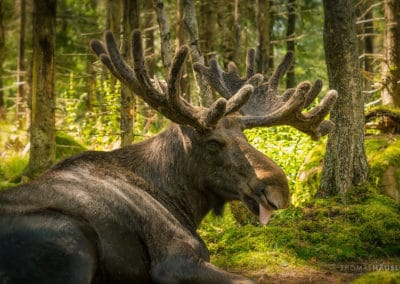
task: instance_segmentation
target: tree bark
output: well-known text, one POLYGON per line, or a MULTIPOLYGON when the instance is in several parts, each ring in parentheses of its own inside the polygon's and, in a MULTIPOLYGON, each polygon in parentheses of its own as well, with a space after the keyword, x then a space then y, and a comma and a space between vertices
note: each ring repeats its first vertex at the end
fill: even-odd
MULTIPOLYGON (((187 44, 187 34, 185 30, 184 16, 185 14, 184 7, 185 9, 184 1, 180 0, 178 0, 177 3, 177 18, 176 39, 178 48, 182 46, 183 45, 187 44)), ((187 63, 183 66, 182 73, 182 78, 179 83, 180 85, 180 90, 181 96, 185 98, 187 101, 191 102, 190 75, 187 70, 188 70, 188 63, 187 63)))
MULTIPOLYGON (((121 100, 120 116, 121 144, 122 147, 128 145, 132 143, 134 139, 134 131, 133 127, 134 123, 134 95, 125 84, 122 84, 121 89, 121 95, 120 102, 121 100)), ((123 57, 129 62, 131 61, 129 52, 130 50, 130 34, 132 30, 139 28, 139 5, 138 1, 134 0, 124 0, 123 9, 123 30, 122 53, 123 57)))
POLYGON ((143 29, 144 33, 145 53, 146 61, 148 69, 149 76, 152 77, 154 76, 156 68, 155 53, 155 48, 154 43, 155 39, 154 32, 155 23, 154 14, 154 10, 152 1, 145 1, 144 6, 143 29))
POLYGON ((270 0, 256 0, 255 4, 256 20, 256 26, 257 32, 256 30, 257 39, 256 56, 256 60, 257 72, 263 74, 267 74, 269 68, 270 46, 270 17, 268 16, 270 12, 270 0))
POLYGON ((55 160, 55 101, 54 86, 55 64, 55 52, 56 0, 34 0, 33 17, 33 37, 32 80, 31 111, 30 142, 30 154, 28 166, 26 173, 28 177, 33 177, 52 165, 55 160))
MULTIPOLYGON (((123 0, 107 0, 106 13, 106 29, 112 31, 114 34, 117 41, 118 42, 119 42, 121 35, 122 3, 123 0)), ((117 82, 117 79, 113 76, 110 77, 111 86, 111 90, 114 91, 114 88, 117 82)), ((101 105, 102 111, 106 111, 105 110, 104 102, 101 102, 101 105)))
POLYGON ((166 13, 164 4, 162 0, 153 0, 153 4, 155 9, 160 32, 161 44, 161 53, 163 66, 165 70, 166 74, 168 74, 169 67, 171 66, 172 60, 172 50, 170 42, 171 35, 169 22, 167 17, 167 13, 166 13))
POLYGON ((340 195, 344 198, 345 194, 351 187, 364 184, 367 176, 367 164, 364 146, 364 102, 361 90, 361 82, 360 69, 358 61, 358 51, 354 9, 352 0, 324 0, 325 23, 324 28, 324 43, 330 88, 337 90, 339 95, 338 99, 331 113, 331 120, 337 125, 329 136, 326 154, 324 160, 321 185, 317 195, 322 197, 340 195))
POLYGON ((220 31, 221 39, 220 43, 222 54, 223 65, 225 69, 231 61, 238 63, 238 56, 237 52, 240 48, 239 43, 237 36, 237 28, 235 28, 238 24, 239 17, 238 16, 238 1, 225 0, 217 3, 220 4, 215 8, 217 9, 218 27, 220 31))
POLYGON ((396 107, 400 107, 400 4, 399 0, 384 0, 384 11, 386 23, 384 37, 384 59, 382 69, 383 84, 382 97, 382 101, 384 105, 392 105, 396 107))
MULTIPOLYGON (((179 0, 180 4, 182 13, 182 23, 184 30, 188 36, 189 43, 191 54, 191 62, 204 64, 205 61, 200 49, 200 43, 199 38, 198 27, 195 8, 193 0, 179 0)), ((195 72, 194 76, 197 85, 200 91, 200 104, 204 106, 209 106, 213 103, 211 90, 209 86, 202 77, 201 73, 195 72)))
MULTIPOLYGON (((294 55, 295 53, 295 43, 294 36, 295 38, 296 14, 296 0, 288 0, 287 3, 288 18, 287 29, 287 34, 286 32, 287 39, 286 46, 287 52, 293 52, 294 55)), ((295 78, 294 65, 293 63, 286 75, 286 88, 292 88, 296 86, 295 78)))
POLYGON ((3 67, 5 59, 6 52, 5 47, 5 33, 3 21, 4 21, 4 5, 3 0, 0 0, 0 118, 5 118, 6 114, 6 110, 4 97, 3 84, 4 69, 3 67))
POLYGON ((201 17, 199 18, 200 26, 199 33, 200 31, 200 40, 201 48, 203 52, 206 65, 210 59, 215 59, 217 26, 217 15, 214 11, 215 7, 219 4, 216 0, 208 0, 210 1, 200 2, 200 11, 201 17))
POLYGON ((23 101, 26 99, 25 88, 25 80, 26 76, 25 71, 25 37, 26 15, 26 0, 20 0, 19 5, 19 23, 18 46, 17 69, 17 88, 15 105, 16 107, 15 109, 16 119, 18 126, 22 126, 21 125, 22 114, 26 112, 22 110, 23 101))

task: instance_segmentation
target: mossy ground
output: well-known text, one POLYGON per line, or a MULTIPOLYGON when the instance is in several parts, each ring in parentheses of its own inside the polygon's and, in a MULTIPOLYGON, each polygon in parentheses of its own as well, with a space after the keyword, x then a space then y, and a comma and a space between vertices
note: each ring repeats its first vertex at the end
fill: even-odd
MULTIPOLYGON (((265 281, 281 280, 296 284, 296 279, 300 281, 304 278, 279 278, 279 275, 285 275, 292 271, 298 271, 297 275, 303 275, 305 270, 313 274, 318 283, 327 283, 335 277, 342 278, 343 282, 350 282, 360 275, 356 273, 351 274, 341 273, 340 268, 349 263, 360 263, 364 265, 376 263, 391 263, 400 269, 400 204, 381 193, 382 176, 388 166, 400 167, 400 139, 381 136, 366 140, 366 148, 370 169, 368 186, 352 189, 343 197, 323 199, 312 199, 317 190, 324 150, 323 144, 315 147, 301 168, 306 173, 296 184, 294 205, 287 209, 276 212, 267 226, 257 225, 257 218, 251 217, 241 205, 233 204, 233 210, 228 206, 223 217, 208 216, 199 229, 200 234, 208 246, 212 255, 212 262, 221 267, 234 271, 245 271, 259 279, 268 275, 272 277, 265 281), (254 271, 264 271, 263 276, 254 271), (324 277, 327 272, 331 277, 324 277)), ((368 276, 356 283, 400 283, 396 272, 388 271, 384 279, 395 279, 388 282, 368 282, 368 276)), ((378 272, 370 277, 380 277, 378 272)))

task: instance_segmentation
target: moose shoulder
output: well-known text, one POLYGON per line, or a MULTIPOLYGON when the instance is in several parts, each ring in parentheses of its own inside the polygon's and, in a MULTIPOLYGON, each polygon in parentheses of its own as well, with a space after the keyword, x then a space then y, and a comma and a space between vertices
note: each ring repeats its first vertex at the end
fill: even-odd
POLYGON ((289 191, 285 174, 276 164, 248 143, 243 133, 245 128, 283 124, 291 125, 315 138, 328 133, 333 123, 324 119, 337 97, 336 91, 330 91, 317 107, 306 113, 301 111, 310 105, 321 89, 321 82, 303 82, 297 87, 278 96, 278 82, 291 65, 292 55, 288 54, 269 80, 265 80, 261 74, 254 74, 254 50, 248 52, 246 76, 240 78, 234 65, 230 65, 228 72, 224 72, 214 60, 209 66, 195 65, 195 69, 222 97, 208 108, 193 106, 180 97, 178 86, 188 51, 186 46, 182 47, 175 56, 166 85, 151 80, 146 73, 140 31, 134 31, 132 45, 133 69, 122 59, 112 34, 107 31, 104 42, 92 41, 92 48, 112 73, 152 107, 174 122, 167 130, 148 140, 110 152, 86 152, 61 162, 34 181, 0 193, 0 282, 11 283, 212 283, 253 283, 250 279, 226 272, 210 264, 208 250, 196 232, 197 227, 209 210, 219 213, 224 203, 231 200, 241 200, 265 225, 274 210, 288 207, 289 191))

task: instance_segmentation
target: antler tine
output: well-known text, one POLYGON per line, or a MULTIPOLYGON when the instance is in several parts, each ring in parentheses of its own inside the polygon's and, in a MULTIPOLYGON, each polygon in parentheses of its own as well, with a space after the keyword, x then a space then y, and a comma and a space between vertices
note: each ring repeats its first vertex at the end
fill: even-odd
POLYGON ((247 52, 246 61, 246 78, 249 79, 255 74, 255 49, 253 48, 249 48, 247 52))
POLYGON ((140 30, 135 30, 132 35, 132 56, 134 60, 134 70, 138 81, 142 88, 142 92, 151 95, 150 98, 155 98, 156 104, 149 104, 154 108, 173 121, 182 124, 190 125, 199 130, 206 127, 203 122, 201 113, 205 110, 197 109, 184 100, 179 94, 179 82, 181 78, 183 66, 184 66, 189 50, 188 46, 182 46, 175 55, 168 76, 166 93, 163 95, 156 90, 151 82, 145 67, 144 56, 141 34, 140 30))
POLYGON ((278 90, 279 82, 292 65, 294 57, 293 52, 288 52, 267 82, 260 85, 263 79, 262 74, 254 74, 255 70, 254 49, 249 49, 247 53, 246 62, 246 76, 241 78, 237 72, 237 68, 233 65, 228 66, 228 71, 224 72, 215 61, 210 62, 209 68, 199 64, 194 66, 196 71, 202 73, 204 78, 208 81, 210 85, 220 93, 224 97, 229 98, 247 83, 254 86, 254 91, 252 96, 248 100, 240 109, 234 108, 235 111, 239 110, 243 115, 240 119, 246 129, 259 126, 269 126, 285 124, 290 125, 308 134, 314 139, 327 134, 333 126, 333 123, 329 121, 324 121, 324 117, 328 114, 337 98, 337 91, 330 91, 324 98, 319 105, 307 113, 302 113, 303 109, 308 108, 322 89, 322 81, 318 80, 313 84, 307 81, 301 83, 295 88, 287 89, 283 95, 279 95, 278 90))
POLYGON ((208 68, 200 63, 194 63, 193 67, 195 71, 201 73, 211 87, 217 91, 221 96, 227 99, 231 98, 235 94, 241 89, 244 85, 249 84, 255 87, 261 84, 263 80, 263 76, 260 74, 254 74, 255 66, 255 49, 249 49, 247 53, 246 68, 246 77, 240 77, 236 66, 232 61, 228 65, 228 72, 223 71, 216 60, 210 60, 208 68))
POLYGON ((330 112, 338 96, 337 92, 334 90, 330 90, 325 96, 318 106, 314 107, 310 112, 302 113, 303 106, 305 105, 305 98, 312 89, 308 82, 300 83, 293 95, 288 101, 278 105, 274 111, 268 114, 261 116, 244 116, 240 118, 245 128, 252 128, 262 126, 267 127, 277 125, 289 125, 311 136, 312 140, 317 140, 330 132, 334 125, 330 120, 324 120, 325 116, 330 112))
POLYGON ((294 56, 293 52, 289 51, 285 56, 281 63, 279 65, 275 70, 270 78, 268 82, 270 87, 273 91, 277 91, 280 79, 283 77, 290 68, 293 62, 294 56))
POLYGON ((240 108, 247 100, 254 89, 250 86, 244 86, 235 94, 230 95, 231 99, 220 98, 212 104, 210 108, 197 107, 190 104, 180 96, 179 84, 182 74, 182 70, 190 49, 186 46, 181 47, 175 56, 168 75, 167 86, 162 88, 156 88, 149 76, 145 65, 143 45, 140 30, 135 30, 132 34, 131 51, 133 59, 133 68, 128 65, 119 52, 114 36, 111 32, 106 32, 104 38, 104 43, 97 40, 91 41, 91 47, 101 60, 109 69, 113 75, 126 84, 133 91, 147 102, 150 106, 164 115, 168 118, 177 123, 185 125, 189 125, 200 131, 213 128, 222 117, 235 110, 240 108))
POLYGON ((103 45, 100 41, 96 40, 92 40, 90 43, 90 45, 92 49, 96 54, 102 62, 111 72, 115 77, 122 81, 124 81, 124 80, 118 73, 115 69, 110 59, 107 54, 107 52, 103 45))

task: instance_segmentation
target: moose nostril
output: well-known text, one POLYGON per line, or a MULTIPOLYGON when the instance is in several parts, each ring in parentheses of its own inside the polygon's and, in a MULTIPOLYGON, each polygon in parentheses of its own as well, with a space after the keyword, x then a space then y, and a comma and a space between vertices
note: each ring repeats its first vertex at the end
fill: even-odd
POLYGON ((267 201, 271 208, 275 209, 273 210, 278 210, 279 208, 275 203, 267 199, 267 201))

